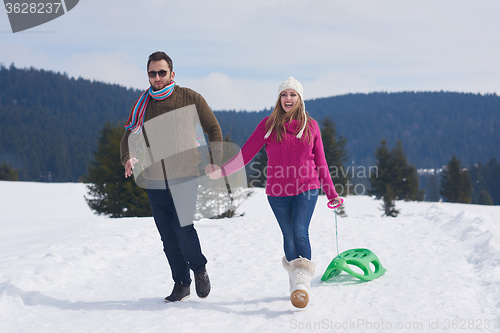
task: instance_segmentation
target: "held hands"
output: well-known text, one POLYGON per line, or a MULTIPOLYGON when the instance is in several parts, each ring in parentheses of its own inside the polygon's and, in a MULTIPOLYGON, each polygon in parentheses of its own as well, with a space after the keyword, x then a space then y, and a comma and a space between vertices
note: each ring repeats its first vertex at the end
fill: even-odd
POLYGON ((213 164, 209 164, 205 167, 205 171, 209 178, 213 180, 219 179, 221 176, 221 170, 220 166, 213 164))
POLYGON ((138 159, 134 158, 130 158, 126 163, 125 166, 125 178, 127 178, 131 176, 133 174, 134 164, 138 162, 138 159))
MULTIPOLYGON (((221 177, 221 170, 219 166, 214 164, 208 164, 205 168, 206 175, 207 174, 210 178, 211 179, 217 179, 221 177)), ((126 162, 125 167, 125 178, 132 176, 134 167, 134 164, 138 162, 138 158, 131 158, 126 162)))

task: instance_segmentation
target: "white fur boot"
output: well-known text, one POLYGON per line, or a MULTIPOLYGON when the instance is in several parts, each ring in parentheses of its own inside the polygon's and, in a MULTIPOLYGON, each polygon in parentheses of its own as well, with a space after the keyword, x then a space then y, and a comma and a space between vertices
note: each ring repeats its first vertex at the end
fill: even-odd
POLYGON ((282 260, 282 264, 286 271, 289 272, 290 272, 290 263, 286 258, 286 256, 284 256, 282 260))
POLYGON ((286 256, 284 256, 282 260, 282 264, 284 268, 287 272, 289 276, 289 281, 291 287, 291 280, 292 276, 290 268, 290 263, 286 258, 286 256))
POLYGON ((309 297, 308 293, 310 286, 310 282, 315 272, 315 264, 309 260, 301 257, 291 261, 290 264, 290 271, 291 301, 294 306, 298 308, 302 308, 306 307, 309 301, 309 297))

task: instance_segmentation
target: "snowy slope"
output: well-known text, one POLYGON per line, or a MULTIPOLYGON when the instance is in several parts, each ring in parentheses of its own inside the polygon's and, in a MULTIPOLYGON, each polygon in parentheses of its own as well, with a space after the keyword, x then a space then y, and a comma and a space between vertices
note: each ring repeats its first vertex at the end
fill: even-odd
POLYGON ((321 283, 320 277, 336 253, 334 214, 326 206, 326 198, 320 197, 311 225, 310 234, 317 271, 312 283, 310 305, 303 310, 295 309, 288 300, 288 276, 281 266, 282 251, 281 234, 262 190, 258 190, 238 208, 243 217, 219 220, 202 220, 196 223, 204 252, 209 260, 208 270, 212 281, 212 294, 205 300, 197 298, 193 289, 190 298, 183 302, 166 304, 162 299, 170 293, 173 283, 152 218, 110 219, 94 215, 84 202, 85 184, 48 184, 13 182, 0 182, 0 332, 200 332, 283 332, 306 331, 357 332, 491 332, 500 331, 500 207, 437 203, 396 203, 402 213, 397 219, 381 217, 380 202, 365 196, 348 197, 346 203, 347 218, 338 218, 340 251, 360 247, 369 248, 377 254, 388 272, 380 278, 365 284, 345 274, 328 283, 321 283))

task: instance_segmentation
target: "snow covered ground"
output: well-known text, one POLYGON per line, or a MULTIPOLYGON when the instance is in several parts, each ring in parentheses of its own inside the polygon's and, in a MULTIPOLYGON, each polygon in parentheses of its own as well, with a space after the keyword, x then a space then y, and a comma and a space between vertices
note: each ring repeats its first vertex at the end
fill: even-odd
POLYGON ((111 219, 94 215, 84 201, 85 185, 0 182, 0 332, 296 332, 328 331, 335 332, 500 332, 500 207, 439 203, 416 203, 396 202, 402 213, 395 219, 381 216, 380 202, 366 196, 348 197, 345 204, 348 217, 338 219, 340 251, 361 247, 374 250, 388 272, 379 279, 364 283, 344 273, 326 284, 319 279, 336 253, 334 214, 326 206, 326 198, 320 197, 311 225, 310 234, 317 271, 312 283, 309 306, 301 311, 289 303, 287 274, 281 266, 282 250, 281 234, 263 191, 258 190, 238 208, 243 217, 219 220, 202 220, 196 223, 204 252, 209 260, 208 269, 212 283, 212 292, 207 299, 198 299, 193 288, 191 296, 184 302, 165 304, 162 299, 170 293, 173 283, 152 218, 111 219))

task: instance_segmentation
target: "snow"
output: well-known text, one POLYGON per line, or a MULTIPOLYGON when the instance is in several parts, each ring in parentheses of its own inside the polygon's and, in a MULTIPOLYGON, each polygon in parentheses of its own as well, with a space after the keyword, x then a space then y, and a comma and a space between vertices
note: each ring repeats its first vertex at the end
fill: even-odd
POLYGON ((397 218, 381 217, 381 202, 366 196, 346 197, 346 218, 338 218, 339 249, 369 248, 378 256, 387 271, 381 278, 368 282, 362 282, 344 273, 324 284, 320 279, 331 260, 337 255, 334 214, 326 206, 326 197, 320 197, 310 228, 313 257, 317 267, 311 286, 310 303, 305 309, 296 309, 289 303, 288 276, 280 264, 283 255, 281 234, 262 189, 253 189, 253 193, 237 210, 245 216, 218 220, 201 220, 196 222, 204 253, 209 261, 208 268, 213 290, 207 299, 198 299, 194 290, 186 301, 169 304, 162 302, 174 286, 152 217, 112 219, 93 214, 84 201, 85 184, 63 184, 0 182, 0 332, 241 332, 292 332, 296 331, 367 332, 465 332, 500 332, 500 207, 428 202, 396 202, 401 213, 397 218))

